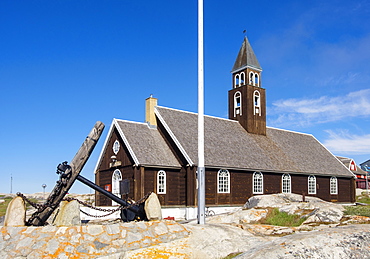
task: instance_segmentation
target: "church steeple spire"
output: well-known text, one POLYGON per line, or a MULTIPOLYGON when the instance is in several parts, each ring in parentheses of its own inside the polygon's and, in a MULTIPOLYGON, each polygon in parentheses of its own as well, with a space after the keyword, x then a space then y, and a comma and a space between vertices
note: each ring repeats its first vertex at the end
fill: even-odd
POLYGON ((266 112, 265 89, 261 88, 261 77, 262 69, 250 44, 247 37, 245 37, 231 72, 233 79, 232 88, 229 92, 229 119, 237 120, 249 133, 262 135, 266 135, 266 112))
POLYGON ((247 37, 244 37, 244 40, 242 45, 239 51, 238 55, 231 72, 233 73, 244 69, 247 67, 250 67, 261 71, 262 69, 259 63, 251 46, 247 37))

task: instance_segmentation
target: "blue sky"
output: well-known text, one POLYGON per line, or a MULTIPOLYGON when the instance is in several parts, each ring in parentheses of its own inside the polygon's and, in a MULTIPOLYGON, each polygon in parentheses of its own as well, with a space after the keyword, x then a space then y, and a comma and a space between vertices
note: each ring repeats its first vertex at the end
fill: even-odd
MULTIPOLYGON (((46 191, 51 191, 58 177, 55 173, 58 163, 71 160, 95 122, 99 120, 107 125, 101 139, 81 174, 94 181, 93 170, 109 127, 113 118, 137 121, 144 121, 144 100, 151 94, 158 99, 159 105, 196 112, 197 108, 197 1, 134 1, 120 0, 98 1, 73 0, 55 1, 34 1, 2 0, 0 4, 0 123, 0 193, 10 192, 10 178, 13 178, 12 191, 25 193, 42 192, 42 184, 47 184, 46 191)), ((269 126, 312 134, 334 154, 354 158, 358 164, 370 158, 370 1, 364 1, 257 1, 236 0, 232 1, 204 0, 205 15, 205 114, 227 118, 227 92, 231 87, 231 70, 244 37, 243 30, 247 30, 249 40, 263 69, 262 83, 267 95, 267 122, 269 126)), ((89 193, 93 191, 77 181, 71 192, 89 193)))

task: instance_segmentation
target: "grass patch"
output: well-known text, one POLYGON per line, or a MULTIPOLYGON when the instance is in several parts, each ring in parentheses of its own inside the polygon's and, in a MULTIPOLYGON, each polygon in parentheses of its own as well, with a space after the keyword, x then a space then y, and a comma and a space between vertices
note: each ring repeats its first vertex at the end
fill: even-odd
POLYGON ((5 215, 6 214, 6 210, 9 203, 12 199, 11 197, 3 198, 4 196, 2 197, 0 197, 6 201, 2 203, 0 203, 0 217, 5 215))
POLYGON ((344 216, 345 215, 354 215, 370 217, 370 205, 368 206, 345 206, 344 216))
POLYGON ((295 227, 299 226, 304 222, 306 218, 296 214, 289 214, 285 212, 280 212, 278 208, 273 208, 275 209, 270 210, 266 218, 260 223, 265 224, 266 224, 278 226, 295 227))
POLYGON ((370 196, 365 194, 359 196, 357 196, 356 199, 357 202, 369 204, 370 206, 370 196))
MULTIPOLYGON (((4 196, 0 198, 5 200, 5 202, 1 203, 0 204, 0 217, 5 215, 6 214, 6 210, 8 206, 8 205, 13 198, 11 197, 7 197, 4 196)), ((38 200, 33 198, 30 198, 29 200, 35 203, 38 203, 38 200)), ((26 209, 28 209, 32 208, 32 206, 26 202, 26 209)))

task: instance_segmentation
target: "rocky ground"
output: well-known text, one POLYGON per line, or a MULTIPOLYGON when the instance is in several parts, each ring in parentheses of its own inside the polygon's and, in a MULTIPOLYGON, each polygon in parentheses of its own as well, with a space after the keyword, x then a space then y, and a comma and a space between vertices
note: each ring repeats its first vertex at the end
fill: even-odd
POLYGON ((238 254, 235 258, 324 258, 370 258, 370 218, 357 216, 345 216, 343 205, 326 202, 316 198, 306 197, 306 201, 302 203, 302 196, 293 194, 278 194, 274 195, 264 195, 251 197, 244 207, 230 214, 218 215, 207 218, 205 225, 197 225, 196 221, 182 222, 191 234, 187 237, 147 248, 132 250, 123 254, 112 254, 102 258, 223 258, 230 254, 238 254), (274 207, 289 213, 299 214, 307 218, 300 227, 282 227, 259 224, 260 220, 265 217, 270 209, 274 207))
POLYGON ((270 259, 285 258, 333 258, 337 259, 360 258, 370 258, 370 225, 360 225, 356 224, 345 226, 330 227, 318 229, 307 232, 301 232, 289 235, 283 236, 257 235, 247 230, 225 224, 207 224, 203 226, 195 225, 187 226, 191 233, 189 237, 158 245, 142 249, 133 250, 125 253, 120 258, 196 258, 223 258, 231 254, 239 254, 236 258, 270 259))
POLYGON ((197 225, 195 220, 185 224, 191 233, 189 237, 169 243, 143 249, 135 250, 125 254, 125 258, 223 258, 231 254, 238 254, 237 258, 271 258, 370 258, 370 223, 370 218, 357 216, 343 216, 344 209, 342 205, 329 203, 316 198, 306 197, 306 202, 302 202, 302 196, 293 194, 278 194, 272 195, 254 196, 245 204, 244 208, 233 213, 206 218, 206 225, 197 225), (298 227, 283 227, 259 224, 255 224, 267 215, 268 210, 276 206, 279 210, 306 216, 304 223, 298 227))

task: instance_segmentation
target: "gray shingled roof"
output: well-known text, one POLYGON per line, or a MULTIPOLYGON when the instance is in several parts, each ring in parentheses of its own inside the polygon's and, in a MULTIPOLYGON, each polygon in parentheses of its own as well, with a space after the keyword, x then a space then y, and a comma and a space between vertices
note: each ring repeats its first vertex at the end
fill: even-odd
POLYGON ((157 129, 151 128, 145 123, 132 122, 120 120, 116 120, 119 128, 120 134, 123 133, 129 144, 140 165, 147 166, 177 167, 181 167, 178 161, 168 146, 165 141, 161 136, 157 129))
MULTIPOLYGON (((271 128, 267 128, 266 136, 251 134, 246 131, 237 121, 213 117, 205 115, 205 166, 230 169, 238 169, 260 171, 283 172, 353 177, 352 173, 315 138, 311 135, 271 128)), ((159 116, 170 129, 176 138, 194 163, 197 164, 197 114, 158 106, 156 107, 159 116)))
POLYGON ((251 46, 246 36, 240 49, 236 60, 232 69, 232 72, 236 71, 247 66, 249 66, 262 70, 262 69, 251 46))

